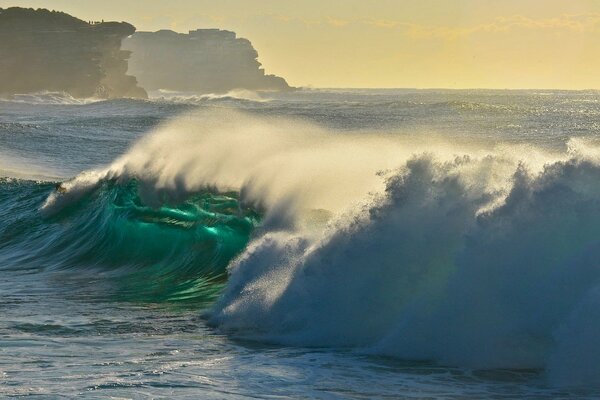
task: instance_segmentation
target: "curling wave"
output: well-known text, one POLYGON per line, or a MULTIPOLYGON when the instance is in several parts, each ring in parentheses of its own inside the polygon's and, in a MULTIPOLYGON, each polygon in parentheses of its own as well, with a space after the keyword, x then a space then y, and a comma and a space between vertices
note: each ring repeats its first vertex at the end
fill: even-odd
POLYGON ((8 223, 0 231, 0 260, 3 255, 10 255, 10 265, 22 269, 34 266, 59 272, 85 271, 97 277, 108 277, 115 283, 109 295, 119 299, 152 301, 193 300, 197 302, 210 302, 218 293, 225 279, 225 268, 229 261, 244 248, 259 217, 257 213, 240 207, 235 193, 198 192, 175 205, 164 204, 151 209, 140 201, 137 182, 132 180, 125 184, 102 180, 92 189, 74 199, 54 214, 43 214, 42 218, 35 212, 34 203, 51 192, 51 196, 69 196, 63 184, 59 186, 49 183, 5 179, 0 184, 0 201, 6 210, 1 217, 8 223))
MULTIPOLYGON (((175 259, 193 260, 186 265, 206 264, 205 258, 216 259, 220 273, 230 260, 228 283, 206 318, 224 332, 249 339, 307 346, 349 346, 365 352, 478 368, 544 368, 553 385, 600 384, 600 369, 595 361, 600 354, 595 335, 600 329, 600 267, 600 150, 593 143, 572 139, 567 150, 551 153, 530 147, 479 143, 447 143, 432 135, 337 134, 303 122, 253 117, 226 110, 212 110, 184 116, 159 128, 105 169, 87 172, 65 183, 64 192, 50 194, 41 210, 47 218, 58 218, 72 210, 96 210, 80 220, 101 228, 108 208, 81 206, 92 198, 99 202, 111 200, 119 246, 126 231, 141 248, 147 241, 164 245, 163 250, 116 247, 135 263, 144 264, 147 253, 160 252, 159 271, 175 259), (223 256, 208 245, 208 250, 187 236, 189 222, 205 231, 210 224, 188 214, 190 201, 196 205, 198 193, 226 193, 239 210, 262 210, 260 228, 252 230, 258 217, 227 211, 221 227, 236 238, 223 256), (123 190, 134 184, 136 196, 122 215, 123 190), (132 215, 138 224, 152 223, 153 229, 129 231, 132 215), (165 204, 186 204, 165 210, 165 204)), ((94 259, 112 262, 114 241, 100 240, 94 259)), ((69 259, 70 241, 59 242, 47 255, 69 259)))

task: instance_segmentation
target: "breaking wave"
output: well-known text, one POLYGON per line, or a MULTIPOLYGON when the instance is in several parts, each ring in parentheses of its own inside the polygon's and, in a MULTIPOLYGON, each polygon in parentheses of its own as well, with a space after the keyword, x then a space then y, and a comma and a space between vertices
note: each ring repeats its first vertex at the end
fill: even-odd
POLYGON ((240 101, 264 103, 270 100, 257 92, 245 89, 237 89, 231 90, 225 93, 216 93, 200 94, 192 92, 183 92, 166 90, 162 89, 156 91, 150 92, 150 99, 154 101, 167 102, 181 104, 203 104, 207 102, 224 101, 240 101))
POLYGON ((0 102, 9 102, 26 104, 37 105, 41 105, 45 104, 52 105, 80 105, 103 101, 105 99, 93 98, 77 98, 65 92, 57 92, 43 91, 43 92, 20 94, 15 94, 5 98, 0 98, 0 102))
POLYGON ((69 196, 59 184, 3 178, 0 182, 0 204, 4 207, 0 215, 5 224, 0 230, 0 260, 9 257, 12 268, 29 269, 33 267, 58 272, 86 271, 93 276, 92 282, 106 277, 116 283, 103 295, 116 299, 150 301, 194 301, 202 304, 213 300, 225 281, 225 269, 229 261, 245 247, 252 230, 259 220, 259 215, 253 211, 239 208, 236 193, 197 192, 175 205, 165 204, 152 208, 140 202, 137 183, 134 179, 124 184, 104 180, 72 200, 56 214, 40 216, 34 211, 47 194, 69 196))
POLYGON ((220 297, 206 315, 212 326, 237 337, 292 345, 350 347, 362 352, 476 368, 543 368, 550 382, 557 385, 600 385, 600 346, 596 338, 600 320, 600 147, 574 138, 566 150, 553 153, 530 147, 467 142, 447 143, 433 135, 406 135, 332 132, 304 122, 244 115, 230 110, 212 110, 185 115, 157 129, 104 169, 85 172, 54 190, 48 185, 27 190, 51 191, 41 209, 45 224, 78 215, 74 227, 39 229, 37 236, 54 235, 58 242, 23 255, 60 258, 63 266, 80 265, 82 257, 98 264, 150 266, 151 272, 135 289, 145 292, 164 273, 180 281, 211 288, 212 299, 222 288, 203 284, 209 276, 224 284, 226 264, 229 277, 220 297))

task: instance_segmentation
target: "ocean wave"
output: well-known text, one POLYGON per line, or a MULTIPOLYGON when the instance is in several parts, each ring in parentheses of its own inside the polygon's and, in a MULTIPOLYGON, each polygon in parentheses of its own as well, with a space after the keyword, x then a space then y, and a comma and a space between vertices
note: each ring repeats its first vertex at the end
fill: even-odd
MULTIPOLYGON (((153 211, 167 204, 182 204, 195 193, 235 193, 240 209, 261 210, 261 224, 240 241, 239 253, 229 252, 229 277, 222 296, 207 314, 210 323, 224 332, 247 339, 306 346, 348 346, 362 352, 411 359, 435 360, 445 364, 476 368, 544 368, 551 385, 600 385, 600 372, 595 362, 600 350, 594 335, 600 328, 597 307, 600 290, 600 270, 596 261, 600 256, 600 148, 589 142, 572 138, 566 151, 550 153, 528 146, 475 143, 445 142, 431 135, 397 136, 364 133, 337 133, 300 121, 248 116, 229 110, 204 110, 163 125, 106 168, 79 175, 47 198, 41 212, 54 219, 109 183, 122 187, 135 182, 139 204, 153 211)), ((186 255, 201 258, 205 249, 196 247, 186 255)), ((93 257, 108 258, 104 243, 93 257)), ((172 250, 163 254, 179 254, 181 247, 163 244, 172 250)), ((53 249, 51 254, 59 258, 66 254, 53 249)), ((151 236, 139 233, 140 242, 151 236)))
POLYGON ((104 99, 94 98, 77 98, 65 92, 58 92, 45 91, 41 92, 24 94, 15 94, 5 98, 0 98, 0 102, 7 102, 37 105, 81 105, 104 101, 104 99))
POLYGON ((416 157, 387 179, 386 190, 352 216, 343 215, 317 240, 300 232, 268 234, 254 241, 246 252, 230 267, 231 277, 225 294, 211 313, 211 322, 226 331, 248 338, 304 346, 351 346, 365 352, 411 359, 435 360, 445 364, 476 368, 546 368, 552 385, 600 384, 600 374, 594 360, 600 351, 593 334, 599 330, 597 307, 600 284, 600 271, 595 260, 600 256, 600 164, 576 157, 547 164, 540 173, 532 173, 521 163, 513 171, 506 191, 490 191, 484 184, 498 169, 494 157, 482 159, 461 158, 453 162, 440 162, 434 157, 416 157))
POLYGON ((96 278, 107 277, 114 282, 111 296, 118 299, 152 301, 193 301, 200 304, 211 301, 219 292, 225 279, 225 268, 230 260, 244 248, 254 227, 258 223, 259 215, 254 211, 240 207, 235 193, 201 192, 189 195, 185 200, 173 205, 164 204, 159 207, 148 207, 140 201, 137 182, 132 180, 125 184, 102 180, 85 192, 79 192, 77 197, 71 196, 68 204, 52 215, 43 214, 42 218, 30 209, 25 213, 23 200, 27 198, 28 207, 48 196, 70 196, 60 183, 27 181, 12 179, 0 180, 0 203, 3 207, 2 218, 6 224, 0 230, 0 258, 9 257, 14 268, 29 268, 33 266, 57 272, 77 271, 83 275, 86 271, 96 278))
POLYGON ((270 101, 268 98, 258 92, 245 89, 236 89, 223 93, 215 93, 201 94, 190 92, 182 92, 166 90, 158 90, 149 93, 151 101, 166 102, 180 104, 203 104, 208 102, 231 101, 236 101, 257 102, 262 103, 270 101))

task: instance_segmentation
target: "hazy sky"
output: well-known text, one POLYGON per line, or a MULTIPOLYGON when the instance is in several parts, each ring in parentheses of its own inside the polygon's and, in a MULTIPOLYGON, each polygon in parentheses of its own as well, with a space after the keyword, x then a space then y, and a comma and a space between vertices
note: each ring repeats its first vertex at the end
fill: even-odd
POLYGON ((252 41, 267 72, 283 76, 293 85, 309 85, 317 87, 418 87, 555 88, 600 88, 600 0, 322 0, 215 0, 32 0, 14 1, 0 0, 0 7, 19 6, 48 8, 64 11, 85 20, 124 20, 132 23, 140 30, 155 30, 167 28, 182 32, 197 28, 214 27, 233 30, 252 41))

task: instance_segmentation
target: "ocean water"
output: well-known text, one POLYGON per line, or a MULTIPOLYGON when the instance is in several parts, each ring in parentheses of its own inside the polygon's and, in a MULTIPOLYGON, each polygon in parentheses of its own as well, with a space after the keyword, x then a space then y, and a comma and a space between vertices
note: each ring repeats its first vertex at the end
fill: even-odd
POLYGON ((219 96, 157 91, 149 101, 77 99, 58 93, 23 94, 0 102, 0 397, 69 398, 315 398, 319 399, 432 398, 597 398, 600 394, 600 134, 600 92, 404 90, 304 90, 283 94, 259 94, 240 90, 219 96))

